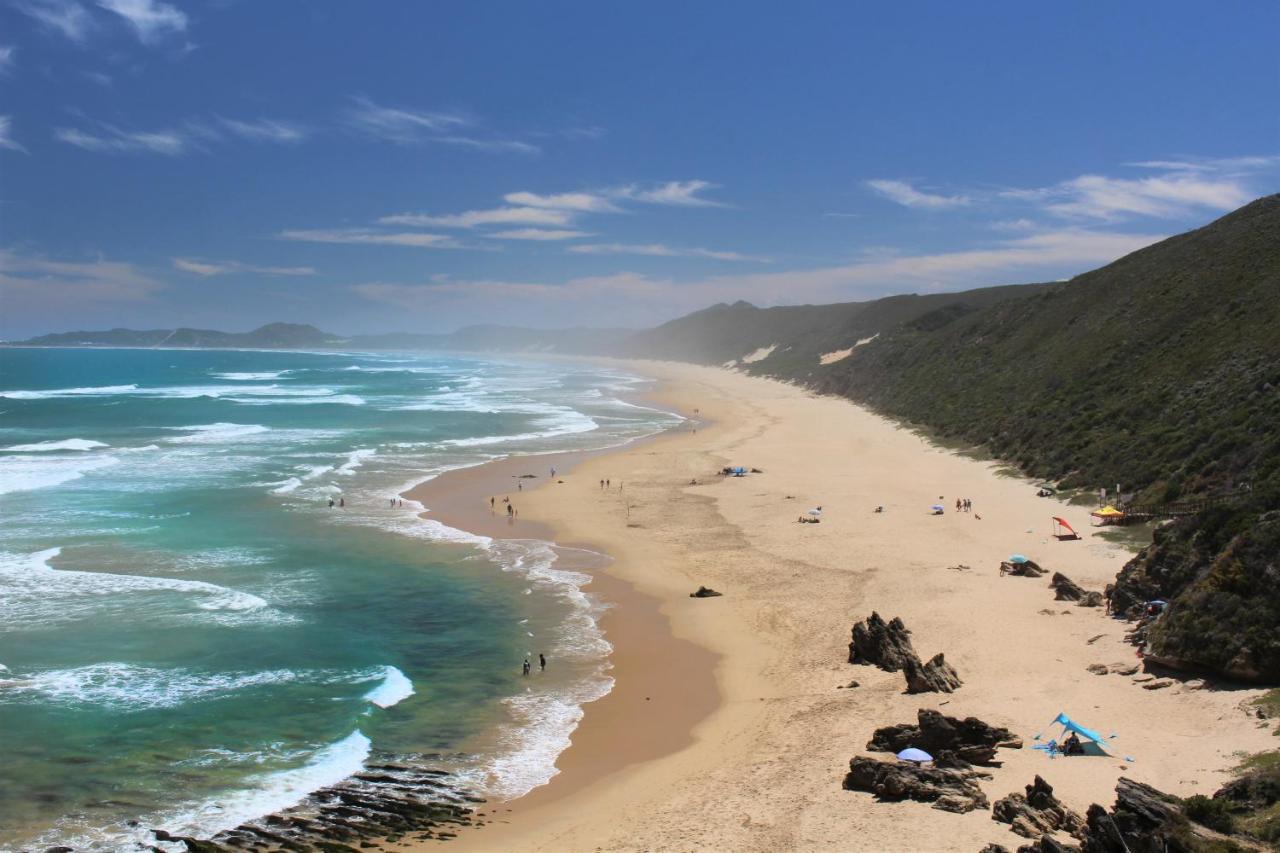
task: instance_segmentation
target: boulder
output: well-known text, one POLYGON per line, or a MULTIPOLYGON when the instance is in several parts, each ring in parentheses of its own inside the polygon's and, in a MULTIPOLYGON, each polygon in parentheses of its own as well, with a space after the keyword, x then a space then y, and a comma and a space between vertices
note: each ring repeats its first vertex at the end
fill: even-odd
POLYGON ((919 748, 933 755, 940 763, 943 753, 953 755, 962 766, 973 764, 986 765, 998 764, 994 759, 998 748, 1020 749, 1023 741, 1007 729, 990 725, 975 717, 961 719, 944 715, 933 709, 919 709, 916 724, 904 724, 876 729, 866 748, 870 751, 896 753, 911 747, 919 748))
POLYGON ((1099 663, 1087 665, 1086 669, 1089 673, 1097 675, 1105 675, 1111 671, 1107 665, 1099 663))
POLYGON ((944 653, 939 653, 926 663, 920 664, 918 659, 908 661, 904 670, 908 693, 938 692, 951 693, 963 684, 955 669, 945 661, 944 653))
POLYGON ((1105 599, 1102 593, 1095 591, 1086 591, 1083 597, 1077 601, 1077 606, 1084 607, 1102 607, 1105 603, 1105 599))
POLYGON ((910 632, 900 618, 895 617, 887 623, 874 611, 869 618, 852 626, 852 641, 849 645, 849 662, 855 664, 871 664, 891 673, 904 669, 908 661, 920 662, 913 646, 910 632))
POLYGON ((1116 800, 1110 813, 1098 804, 1091 805, 1086 814, 1086 825, 1081 834, 1083 853, 1192 853, 1203 850, 1229 850, 1226 836, 1186 819, 1181 801, 1150 786, 1121 777, 1116 785, 1116 800))
POLYGON ((1082 817, 1062 804, 1053 794, 1053 788, 1037 774, 1032 784, 1025 787, 1025 793, 1015 792, 997 801, 993 807, 993 821, 1010 824, 1013 832, 1024 837, 1034 839, 1056 831, 1061 831, 1078 836, 1082 831, 1085 823, 1082 817))
POLYGON ((698 590, 690 594, 690 597, 699 598, 717 597, 722 596, 722 593, 710 588, 703 586, 699 586, 698 590))
POLYGON ((843 789, 871 792, 884 801, 909 800, 932 803, 935 809, 962 813, 989 806, 988 800, 976 783, 976 779, 991 779, 990 775, 975 770, 931 767, 924 767, 904 762, 887 762, 864 756, 851 758, 849 771, 843 782, 843 789))
POLYGON ((1054 572, 1049 585, 1055 590, 1055 600, 1066 601, 1079 601, 1086 595, 1086 591, 1060 572, 1054 572))
POLYGON ((1027 560, 1026 562, 1018 563, 1007 561, 1003 561, 1000 565, 1000 574, 1003 575, 1007 574, 1016 576, 1035 577, 1043 576, 1048 571, 1033 561, 1027 560))
POLYGON ((1035 842, 1018 847, 1016 853, 1080 853, 1080 847, 1062 844, 1050 835, 1043 835, 1035 842))

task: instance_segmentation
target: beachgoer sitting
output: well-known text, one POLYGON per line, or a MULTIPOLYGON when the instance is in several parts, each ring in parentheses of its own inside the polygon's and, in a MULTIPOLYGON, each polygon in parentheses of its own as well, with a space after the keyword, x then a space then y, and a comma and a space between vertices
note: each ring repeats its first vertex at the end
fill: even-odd
POLYGON ((1083 755, 1084 751, 1080 739, 1073 731, 1066 739, 1062 746, 1062 751, 1064 755, 1083 755))

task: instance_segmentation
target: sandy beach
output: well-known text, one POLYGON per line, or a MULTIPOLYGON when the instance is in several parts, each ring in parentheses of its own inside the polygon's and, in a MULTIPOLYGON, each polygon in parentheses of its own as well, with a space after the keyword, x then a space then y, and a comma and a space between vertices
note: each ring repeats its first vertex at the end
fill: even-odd
POLYGON ((1178 795, 1213 793, 1240 755, 1273 747, 1274 736, 1241 708, 1258 690, 1145 689, 1128 676, 1089 674, 1088 664, 1136 663, 1134 648, 1121 642, 1126 626, 1093 609, 1055 601, 1045 578, 1000 577, 998 565, 1019 552, 1091 589, 1102 590, 1129 555, 1092 533, 1087 509, 1036 496, 1030 482, 948 450, 843 400, 816 397, 794 387, 712 368, 646 362, 626 367, 659 380, 653 400, 695 419, 676 431, 617 450, 578 457, 517 459, 445 475, 408 493, 444 523, 488 535, 544 538, 605 553, 614 558, 587 589, 615 605, 602 622, 613 647, 615 691, 589 706, 552 782, 516 802, 483 806, 485 824, 449 843, 456 850, 745 850, 975 851, 991 841, 1014 847, 1022 841, 982 810, 959 816, 916 803, 887 804, 840 787, 849 763, 878 727, 914 721, 920 707, 1008 727, 1027 742, 1024 750, 1002 750, 1003 765, 983 787, 992 802, 1043 775, 1066 804, 1082 812, 1092 801, 1110 805, 1116 780, 1123 774, 1178 795), (965 682, 955 694, 905 695, 902 675, 846 663, 850 627, 873 612, 904 619, 923 658, 942 650, 965 682), (1060 711, 1114 739, 1115 758, 1052 759, 1029 747, 1060 711), (1085 538, 1064 543, 1050 536, 1053 515, 1066 517, 1085 538), (488 497, 516 501, 518 519, 490 513, 488 497), (715 473, 726 464, 756 467, 763 473, 724 479, 715 473), (798 524, 796 518, 821 504, 821 524, 798 524), (718 599, 688 597, 701 584, 724 592, 718 599), (538 476, 517 493, 515 476, 526 471, 538 476), (956 498, 972 499, 973 513, 955 513, 956 498), (930 516, 929 506, 941 502, 947 513, 930 516), (545 477, 554 464, 563 483, 545 477))

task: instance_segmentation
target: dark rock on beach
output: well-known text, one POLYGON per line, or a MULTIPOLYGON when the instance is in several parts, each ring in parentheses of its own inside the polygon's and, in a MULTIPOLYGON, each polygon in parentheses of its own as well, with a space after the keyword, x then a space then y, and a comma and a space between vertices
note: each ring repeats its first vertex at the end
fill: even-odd
POLYGON ((904 671, 907 684, 907 692, 914 694, 928 692, 950 693, 964 684, 955 669, 945 661, 943 653, 939 653, 923 665, 917 659, 909 661, 904 671))
POLYGON ((1110 812, 1098 804, 1090 805, 1086 815, 1086 825, 1081 833, 1083 853, 1197 853, 1201 851, 1226 851, 1247 849, 1225 836, 1186 817, 1183 801, 1147 785, 1122 777, 1116 785, 1116 800, 1110 812))
POLYGON ((877 612, 873 612, 869 618, 852 626, 852 641, 849 645, 849 663, 873 665, 890 672, 902 671, 908 661, 920 662, 911 641, 911 633, 900 618, 895 617, 887 624, 877 612))
POLYGON ((690 594, 690 597, 699 598, 717 597, 722 596, 722 593, 710 588, 703 586, 699 586, 698 590, 690 594))
POLYGON ((994 759, 998 748, 1020 749, 1023 741, 1007 729, 990 725, 975 717, 960 719, 944 715, 933 709, 919 709, 917 723, 884 727, 876 730, 866 748, 870 751, 896 753, 911 747, 921 749, 939 758, 946 751, 965 764, 988 765, 998 764, 994 759))
POLYGON ((1032 784, 1025 787, 1025 794, 1015 792, 997 801, 993 807, 993 821, 1010 824, 1013 832, 1027 838, 1035 839, 1052 832, 1061 831, 1078 836, 1084 828, 1084 819, 1077 813, 1064 806, 1053 794, 1053 788, 1037 774, 1032 784))
POLYGON ((844 789, 871 792, 884 801, 911 800, 932 803, 933 808, 960 813, 988 807, 988 800, 974 780, 991 778, 990 774, 973 770, 931 767, 924 767, 909 763, 887 762, 860 755, 850 760, 850 770, 843 782, 844 789))

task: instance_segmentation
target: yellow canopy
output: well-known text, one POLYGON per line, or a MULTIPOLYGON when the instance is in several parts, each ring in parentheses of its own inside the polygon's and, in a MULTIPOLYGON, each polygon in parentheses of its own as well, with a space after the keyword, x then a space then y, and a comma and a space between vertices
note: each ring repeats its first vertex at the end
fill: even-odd
POLYGON ((1110 505, 1090 513, 1092 516, 1103 517, 1123 517, 1126 513, 1110 505))

